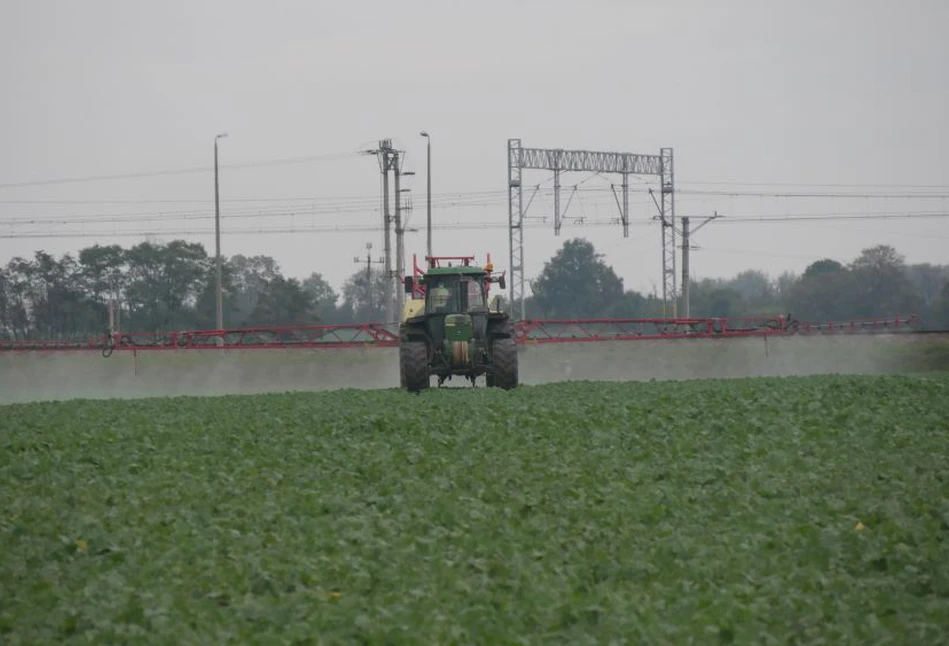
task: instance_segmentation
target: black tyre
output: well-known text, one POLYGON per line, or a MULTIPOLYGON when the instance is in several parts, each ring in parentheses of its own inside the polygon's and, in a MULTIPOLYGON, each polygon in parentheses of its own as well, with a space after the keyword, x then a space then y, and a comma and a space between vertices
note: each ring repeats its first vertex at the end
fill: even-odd
POLYGON ((424 341, 410 341, 401 343, 400 350, 400 355, 402 378, 405 388, 410 392, 418 392, 428 388, 430 384, 430 377, 427 346, 424 341))
POLYGON ((510 338, 501 338, 495 340, 493 344, 493 378, 489 384, 506 390, 515 388, 518 384, 518 359, 516 342, 510 338))

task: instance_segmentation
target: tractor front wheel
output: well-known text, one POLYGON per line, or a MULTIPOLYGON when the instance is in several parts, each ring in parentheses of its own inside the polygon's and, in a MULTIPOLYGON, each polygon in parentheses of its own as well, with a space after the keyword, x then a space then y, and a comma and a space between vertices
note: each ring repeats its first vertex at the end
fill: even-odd
POLYGON ((423 341, 409 341, 401 343, 400 350, 400 355, 402 378, 405 388, 410 392, 419 392, 430 387, 430 377, 427 344, 423 341))
POLYGON ((516 342, 510 338, 495 339, 493 346, 493 377, 488 386, 495 386, 507 390, 515 388, 518 384, 518 359, 516 342))

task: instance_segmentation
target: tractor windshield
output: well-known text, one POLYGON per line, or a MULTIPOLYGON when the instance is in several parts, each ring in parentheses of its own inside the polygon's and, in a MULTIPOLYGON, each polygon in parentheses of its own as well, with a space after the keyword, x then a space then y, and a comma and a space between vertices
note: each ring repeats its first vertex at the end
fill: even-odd
POLYGON ((426 291, 426 309, 427 313, 455 313, 460 311, 460 289, 459 291, 460 284, 457 277, 446 277, 436 282, 430 283, 426 291))
POLYGON ((466 280, 467 290, 467 309, 469 312, 482 310, 485 309, 485 302, 483 289, 481 283, 475 280, 466 280))
POLYGON ((484 290, 481 281, 472 278, 455 276, 441 276, 429 282, 426 291, 426 312, 431 314, 438 313, 456 313, 478 311, 483 311, 486 307, 484 290))

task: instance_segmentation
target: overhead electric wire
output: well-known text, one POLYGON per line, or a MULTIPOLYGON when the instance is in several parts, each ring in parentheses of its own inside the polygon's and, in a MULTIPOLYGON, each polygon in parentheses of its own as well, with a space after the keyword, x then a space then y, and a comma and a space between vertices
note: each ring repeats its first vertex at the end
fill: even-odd
MULTIPOLYGON (((79 177, 0 183, 0 189, 73 183, 154 177, 209 172, 214 172, 213 165, 187 168, 106 175, 93 175, 79 177)), ((219 164, 219 168, 229 169, 252 168, 319 161, 327 161, 360 156, 356 152, 272 159, 255 162, 219 164)))
POLYGON ((707 247, 703 246, 699 249, 704 252, 750 255, 754 256, 775 257, 797 260, 813 260, 825 257, 821 255, 806 255, 777 253, 769 251, 760 251, 753 249, 742 250, 718 248, 714 247, 707 247))
MULTIPOLYGON (((118 237, 204 235, 213 235, 216 231, 212 228, 182 232, 163 230, 143 230, 112 232, 102 231, 69 233, 55 232, 28 232, 13 234, 0 233, 0 238, 59 238, 118 237)), ((304 233, 308 232, 319 233, 336 233, 379 232, 383 230, 381 225, 366 224, 362 225, 315 226, 274 228, 247 228, 222 230, 221 235, 251 234, 258 235, 304 233)), ((473 223, 455 222, 451 223, 433 224, 434 229, 468 230, 480 230, 506 227, 508 223, 473 223)))
MULTIPOLYGON (((105 213, 95 213, 56 215, 26 215, 4 218, 0 217, 0 225, 44 222, 52 224, 68 222, 77 223, 102 221, 117 222, 142 220, 152 218, 175 219, 200 219, 214 217, 213 209, 166 210, 105 213)), ((264 217, 302 215, 330 215, 348 213, 382 212, 373 198, 359 202, 333 203, 308 206, 276 205, 266 208, 248 206, 225 210, 220 217, 264 217)), ((498 199, 482 198, 476 196, 472 199, 451 201, 447 199, 433 200, 433 204, 443 208, 465 208, 481 206, 492 206, 499 203, 498 199)))
POLYGON ((949 212, 943 211, 934 211, 930 212, 892 213, 860 214, 809 214, 753 216, 748 215, 731 217, 716 218, 715 223, 724 223, 735 222, 744 223, 767 222, 796 221, 829 221, 852 220, 903 219, 926 218, 944 218, 949 217, 949 212))
MULTIPOLYGON (((214 204, 213 198, 188 199, 120 199, 98 200, 38 200, 0 199, 0 204, 46 205, 44 204, 71 205, 87 204, 92 205, 125 204, 161 204, 165 203, 182 204, 214 204)), ((252 198, 230 197, 220 200, 221 204, 257 202, 322 202, 369 201, 378 199, 378 196, 358 195, 350 196, 305 196, 283 197, 260 197, 252 198)), ((455 196, 476 195, 507 195, 505 190, 491 190, 489 191, 477 191, 442 193, 433 194, 433 199, 455 196)))
POLYGON ((759 192, 737 191, 725 191, 686 189, 677 189, 676 194, 715 196, 734 197, 783 198, 819 198, 842 199, 944 199, 949 198, 949 192, 939 193, 849 193, 839 192, 835 193, 823 192, 759 192))
MULTIPOLYGON (((160 211, 73 215, 49 217, 24 216, 0 221, 0 226, 52 225, 57 224, 69 225, 103 223, 131 223, 161 219, 167 221, 190 221, 214 219, 213 210, 189 210, 185 211, 160 211)), ((300 207, 275 207, 267 209, 246 208, 222 212, 221 219, 334 216, 342 214, 376 216, 382 212, 378 207, 367 208, 363 204, 341 207, 331 207, 310 208, 300 207)), ((858 219, 868 217, 887 219, 909 217, 937 217, 945 214, 943 210, 903 212, 883 211, 820 212, 814 213, 784 213, 765 215, 750 215, 724 216, 718 218, 716 222, 740 222, 785 219, 833 219, 850 217, 858 219)), ((495 202, 474 200, 470 202, 458 202, 441 206, 449 206, 453 208, 472 208, 492 206, 495 202)), ((525 220, 538 220, 553 217, 549 215, 525 216, 525 220)), ((585 218, 564 215, 564 222, 585 218)), ((705 217, 699 214, 690 217, 705 217)))
MULTIPOLYGON (((760 223, 775 222, 853 221, 901 218, 949 218, 949 212, 845 215, 825 215, 743 216, 716 219, 715 223, 730 222, 760 223)), ((29 231, 0 233, 0 239, 32 238, 134 237, 139 236, 199 235, 212 234, 214 229, 178 231, 148 229, 144 230, 64 232, 60 231, 29 231)), ((239 234, 253 234, 262 235, 311 232, 331 233, 358 232, 375 232, 384 230, 381 224, 345 224, 341 225, 321 225, 294 227, 252 229, 248 228, 222 230, 222 235, 239 234)), ((490 222, 467 222, 433 223, 433 228, 459 230, 502 229, 508 227, 507 221, 490 222)), ((600 219, 586 219, 578 225, 577 219, 567 218, 563 222, 582 227, 618 226, 618 218, 600 219)), ((548 226, 547 218, 532 222, 525 222, 525 227, 540 228, 548 226)), ((654 220, 631 220, 629 226, 651 226, 658 223, 654 220)))
MULTIPOLYGON (((785 198, 910 199, 949 199, 949 192, 939 193, 884 193, 776 192, 724 191, 689 189, 679 189, 676 193, 685 196, 710 196, 768 198, 781 199, 785 198)), ((168 199, 46 200, 0 199, 0 204, 36 205, 53 204, 59 205, 74 204, 106 205, 111 204, 212 204, 214 199, 202 198, 198 199, 168 199)), ((222 200, 223 205, 234 203, 255 203, 306 202, 335 203, 367 202, 377 200, 379 196, 361 195, 345 196, 244 197, 233 197, 222 200)), ((503 189, 459 191, 432 194, 433 204, 440 201, 480 196, 493 196, 498 199, 507 198, 507 191, 503 189)), ((561 190, 572 190, 576 192, 610 194, 614 186, 581 186, 595 175, 573 185, 565 185, 561 190)), ((553 195, 554 188, 538 186, 530 189, 542 195, 553 195)), ((647 194, 642 189, 630 188, 632 194, 647 194)))
POLYGON ((921 189, 937 189, 949 191, 949 184, 911 184, 889 183, 801 183, 779 182, 749 182, 727 181, 690 181, 681 179, 676 182, 677 185, 714 185, 737 186, 770 186, 836 188, 882 188, 921 189))

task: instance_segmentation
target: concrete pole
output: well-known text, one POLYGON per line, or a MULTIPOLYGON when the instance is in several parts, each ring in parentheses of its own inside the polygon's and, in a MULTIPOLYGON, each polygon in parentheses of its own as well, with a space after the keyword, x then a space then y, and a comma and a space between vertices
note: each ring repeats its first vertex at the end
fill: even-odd
POLYGON ((682 287, 683 315, 686 319, 690 317, 690 268, 689 264, 690 244, 690 218, 684 215, 682 218, 682 287))
POLYGON ((423 131, 419 134, 427 139, 427 144, 427 233, 427 256, 430 257, 433 255, 432 248, 432 214, 431 207, 432 203, 431 180, 431 139, 428 131, 423 131))
POLYGON ((372 295, 371 254, 371 243, 367 243, 366 248, 367 248, 366 267, 367 291, 367 298, 368 302, 367 315, 369 322, 374 322, 374 315, 372 295))
POLYGON ((214 165, 215 213, 215 240, 216 274, 216 329, 223 330, 222 278, 221 256, 220 249, 220 218, 219 195, 218 164, 218 139, 226 137, 226 132, 215 136, 214 147, 214 165))
POLYGON ((383 199, 384 221, 384 289, 383 298, 384 302, 385 322, 393 321, 392 284, 391 235, 390 230, 392 219, 390 212, 389 191, 389 171, 391 167, 390 151, 386 150, 383 154, 383 199))
MULTIPOLYGON (((400 177, 401 177, 399 151, 393 151, 394 198, 396 247, 396 265, 391 282, 395 284, 396 316, 401 317, 403 304, 404 290, 400 288, 399 282, 403 276, 404 266, 404 234, 402 220, 400 177)), ((395 319, 389 316, 388 323, 395 319)))

